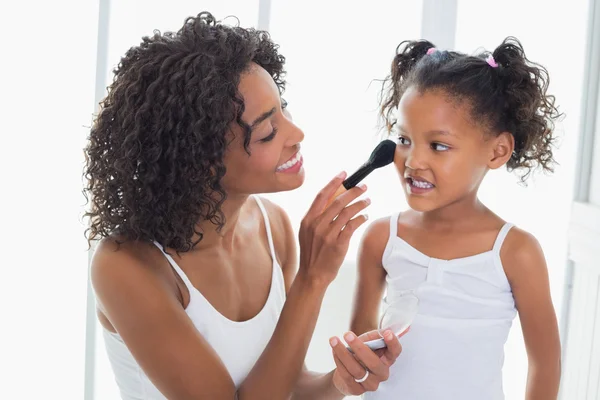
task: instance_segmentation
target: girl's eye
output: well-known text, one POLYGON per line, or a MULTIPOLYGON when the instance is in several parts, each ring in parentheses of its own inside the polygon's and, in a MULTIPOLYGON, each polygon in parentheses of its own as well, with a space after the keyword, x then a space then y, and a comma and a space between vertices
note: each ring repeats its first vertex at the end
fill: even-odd
POLYGON ((398 144, 403 145, 401 146, 406 146, 410 145, 410 140, 408 138, 401 136, 399 136, 398 139, 398 144))
POLYGON ((432 142, 431 147, 434 151, 438 151, 441 152, 449 150, 449 146, 439 143, 433 143, 432 142))

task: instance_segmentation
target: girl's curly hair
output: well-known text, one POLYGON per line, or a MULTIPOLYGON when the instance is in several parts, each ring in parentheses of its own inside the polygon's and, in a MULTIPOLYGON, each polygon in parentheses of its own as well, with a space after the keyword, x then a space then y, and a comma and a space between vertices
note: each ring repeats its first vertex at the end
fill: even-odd
POLYGON ((522 170, 521 181, 525 181, 533 169, 540 167, 545 171, 552 171, 554 162, 552 148, 554 140, 554 123, 561 115, 555 105, 554 96, 547 94, 549 79, 547 70, 542 66, 528 60, 520 42, 515 37, 507 37, 492 53, 483 52, 474 56, 452 51, 437 51, 432 43, 426 40, 401 42, 397 49, 391 68, 391 74, 385 79, 382 94, 381 115, 389 131, 395 122, 393 114, 408 87, 413 86, 421 92, 432 89, 440 89, 456 100, 468 100, 473 120, 482 122, 491 133, 511 132, 515 140, 514 152, 507 164, 508 170, 522 170), (494 68, 485 60, 491 55, 497 64, 494 68))
POLYGON ((241 120, 245 105, 238 89, 241 74, 253 63, 258 64, 272 76, 281 94, 285 88, 284 57, 278 53, 278 46, 272 42, 267 32, 223 25, 206 11, 188 19, 177 33, 155 31, 151 37, 144 37, 139 45, 129 49, 114 71, 114 78, 92 127, 87 147, 84 173, 88 183, 84 191, 92 208, 84 215, 90 220, 86 233, 88 241, 117 234, 121 240, 154 240, 179 252, 188 251, 203 238, 196 225, 200 221, 210 221, 220 229, 224 223, 224 216, 220 208, 226 196, 221 181, 225 173, 223 158, 229 142, 226 137, 234 120, 242 127, 246 152, 250 139, 250 127, 241 120), (199 235, 199 240, 193 241, 194 234, 199 235))

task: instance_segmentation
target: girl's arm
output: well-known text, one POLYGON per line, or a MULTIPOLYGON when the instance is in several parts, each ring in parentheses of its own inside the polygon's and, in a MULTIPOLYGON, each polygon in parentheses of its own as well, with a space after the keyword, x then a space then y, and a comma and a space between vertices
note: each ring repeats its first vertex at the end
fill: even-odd
POLYGON ((385 278, 386 274, 382 264, 382 259, 389 234, 389 218, 383 218, 373 222, 367 229, 361 240, 358 253, 357 268, 358 275, 352 314, 351 321, 351 330, 358 335, 374 330, 378 329, 379 325, 379 314, 380 306, 385 286, 385 278))
POLYGON ((543 252, 537 240, 531 234, 513 227, 501 251, 501 258, 512 289, 521 322, 528 358, 529 366, 525 400, 548 400, 557 398, 559 388, 561 369, 561 349, 556 315, 551 299, 547 267, 543 252))

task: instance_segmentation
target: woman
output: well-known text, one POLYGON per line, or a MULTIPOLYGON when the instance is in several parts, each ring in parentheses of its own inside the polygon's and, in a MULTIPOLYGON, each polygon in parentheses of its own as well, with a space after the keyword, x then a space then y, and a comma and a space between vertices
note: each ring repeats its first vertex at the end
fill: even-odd
POLYGON ((295 238, 284 210, 253 194, 297 189, 304 181, 300 149, 303 133, 292 121, 280 96, 284 89, 284 59, 266 32, 220 25, 210 13, 203 13, 188 19, 178 33, 156 33, 128 51, 115 71, 115 78, 91 132, 85 172, 89 182, 86 189, 91 199, 89 240, 102 239, 94 255, 91 273, 109 356, 123 399, 288 399, 334 399, 376 389, 401 351, 399 341, 392 335, 386 336, 387 350, 374 353, 352 335, 348 336, 355 357, 336 339, 331 340, 337 368, 327 375, 310 374, 302 366, 326 288, 334 279, 346 253, 351 235, 367 218, 359 213, 370 203, 366 200, 353 201, 366 191, 365 187, 353 188, 325 207, 345 175, 336 176, 318 195, 303 220, 299 234, 300 256, 297 262, 295 238))

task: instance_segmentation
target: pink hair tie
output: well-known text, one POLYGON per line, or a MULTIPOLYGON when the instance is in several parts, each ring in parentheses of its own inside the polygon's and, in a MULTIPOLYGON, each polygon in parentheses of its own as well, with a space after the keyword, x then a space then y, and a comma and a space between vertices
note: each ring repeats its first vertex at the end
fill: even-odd
POLYGON ((493 68, 497 68, 498 66, 498 65, 494 58, 492 54, 489 54, 485 61, 493 68))
POLYGON ((426 54, 429 55, 430 55, 437 51, 437 48, 433 47, 432 47, 428 49, 426 54))

